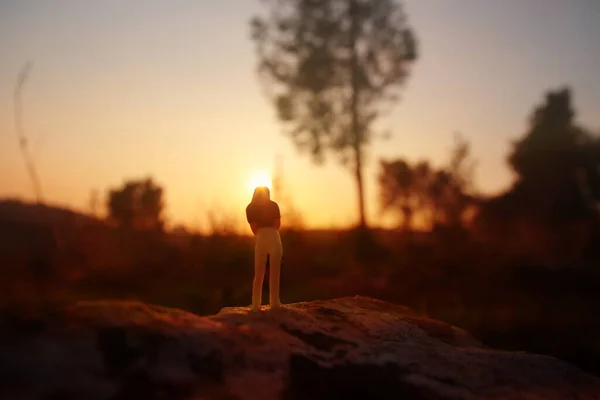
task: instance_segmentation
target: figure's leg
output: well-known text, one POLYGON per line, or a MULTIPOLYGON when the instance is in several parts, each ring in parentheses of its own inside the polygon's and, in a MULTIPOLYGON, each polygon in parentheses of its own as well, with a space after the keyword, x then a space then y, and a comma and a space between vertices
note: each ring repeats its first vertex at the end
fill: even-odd
POLYGON ((270 258, 270 278, 269 282, 270 292, 270 304, 271 308, 277 308, 281 306, 280 297, 280 281, 281 259, 282 258, 281 249, 279 248, 272 252, 270 258))
POLYGON ((256 246, 255 251, 255 269, 253 285, 252 300, 252 310, 259 310, 261 306, 262 302, 262 295, 263 283, 266 265, 267 255, 268 254, 264 246, 256 246))

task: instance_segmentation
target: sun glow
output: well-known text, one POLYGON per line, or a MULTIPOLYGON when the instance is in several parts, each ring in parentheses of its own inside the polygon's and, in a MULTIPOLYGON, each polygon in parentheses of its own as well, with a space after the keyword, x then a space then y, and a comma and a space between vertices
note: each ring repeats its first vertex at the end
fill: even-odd
POLYGON ((270 190, 272 185, 271 177, 269 173, 265 171, 258 171, 252 174, 248 182, 249 186, 248 187, 251 193, 256 187, 261 186, 267 186, 270 190))

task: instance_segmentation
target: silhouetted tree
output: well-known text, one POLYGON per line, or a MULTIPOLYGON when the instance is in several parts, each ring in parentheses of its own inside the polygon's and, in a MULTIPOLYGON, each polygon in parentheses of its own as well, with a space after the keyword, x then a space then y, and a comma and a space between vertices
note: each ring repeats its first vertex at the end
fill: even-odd
POLYGON ((568 88, 547 93, 545 103, 534 110, 531 119, 529 131, 516 143, 508 159, 509 163, 518 176, 517 189, 524 191, 532 203, 536 203, 539 211, 545 213, 539 216, 547 221, 568 220, 584 216, 589 210, 581 188, 584 183, 589 189, 589 195, 599 200, 597 188, 600 160, 597 148, 598 139, 593 137, 589 132, 574 123, 575 113, 572 106, 571 93, 568 88))
POLYGON ((381 194, 381 207, 383 211, 393 209, 400 213, 402 220, 402 227, 405 231, 411 229, 412 223, 412 218, 415 207, 415 194, 413 190, 413 170, 409 164, 404 160, 400 159, 392 162, 381 161, 381 173, 379 178, 381 194))
POLYGON ((344 164, 351 164, 357 184, 360 226, 366 228, 363 179, 364 151, 373 135, 372 127, 384 104, 396 101, 395 92, 408 76, 410 64, 417 59, 416 41, 412 31, 408 26, 401 5, 393 0, 368 1, 364 0, 264 0, 270 10, 268 17, 257 17, 252 20, 252 37, 256 44, 259 60, 259 70, 275 103, 279 118, 288 128, 288 133, 300 149, 309 151, 316 163, 323 163, 326 150, 331 150, 339 155, 344 164))
POLYGON ((134 181, 128 181, 120 188, 109 191, 108 209, 110 218, 123 227, 144 230, 162 230, 163 226, 162 214, 163 206, 163 189, 154 182, 150 177, 144 180, 134 181))
POLYGON ((545 262, 571 262, 580 257, 587 242, 592 242, 593 232, 598 231, 598 205, 600 201, 600 139, 584 128, 576 124, 571 92, 567 87, 557 90, 548 92, 543 103, 535 108, 531 115, 529 129, 514 145, 507 161, 516 174, 516 182, 507 192, 486 202, 482 207, 479 222, 489 232, 497 231, 501 237, 510 232, 514 243, 545 258, 545 262))
POLYGON ((510 165, 518 176, 519 180, 531 184, 540 184, 547 185, 557 181, 555 173, 571 175, 577 161, 578 138, 584 133, 573 124, 574 113, 571 103, 571 98, 569 90, 565 89, 548 93, 544 104, 536 108, 531 116, 530 129, 521 139, 516 142, 508 159, 510 165))
POLYGON ((470 143, 463 137, 456 133, 454 146, 451 152, 451 157, 445 172, 446 177, 448 190, 442 200, 444 215, 444 224, 451 226, 464 226, 472 215, 471 211, 478 205, 479 197, 476 193, 474 178, 474 174, 476 165, 476 161, 472 159, 470 143))
POLYGON ((474 174, 477 162, 471 158, 471 147, 469 141, 464 138, 459 132, 454 135, 454 146, 451 151, 451 156, 448 169, 457 183, 465 192, 472 193, 475 191, 474 178, 474 174))
POLYGON ((432 168, 427 161, 421 161, 412 166, 407 161, 400 159, 392 161, 381 161, 379 179, 382 211, 394 211, 401 215, 403 229, 411 229, 413 217, 417 215, 422 222, 432 228, 438 225, 457 227, 465 225, 467 213, 474 204, 474 199, 471 194, 472 186, 472 176, 474 165, 470 160, 470 148, 468 142, 457 136, 457 141, 451 155, 451 159, 448 166, 437 170, 432 168))

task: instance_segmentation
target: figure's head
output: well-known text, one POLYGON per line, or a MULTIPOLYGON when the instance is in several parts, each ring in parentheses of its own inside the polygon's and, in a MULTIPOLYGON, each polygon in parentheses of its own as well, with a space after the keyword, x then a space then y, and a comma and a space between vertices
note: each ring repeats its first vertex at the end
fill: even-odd
POLYGON ((252 199, 252 202, 265 202, 269 200, 270 200, 270 191, 268 187, 266 186, 260 186, 255 188, 252 199))

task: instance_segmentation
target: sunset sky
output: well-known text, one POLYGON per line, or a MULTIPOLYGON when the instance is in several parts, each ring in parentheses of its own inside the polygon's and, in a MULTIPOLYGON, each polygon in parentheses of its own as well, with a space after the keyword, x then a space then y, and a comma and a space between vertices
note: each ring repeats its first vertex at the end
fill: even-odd
MULTIPOLYGON (((27 59, 35 64, 24 90, 25 129, 39 170, 46 202, 87 211, 91 190, 105 191, 129 178, 152 176, 166 188, 166 213, 171 222, 197 226, 203 222, 208 209, 243 220, 245 206, 250 199, 249 182, 255 171, 272 170, 278 153, 282 156, 286 189, 310 226, 342 226, 356 221, 356 195, 352 176, 331 158, 324 168, 313 166, 308 157, 298 154, 289 139, 283 136, 271 105, 262 93, 256 75, 256 60, 247 21, 261 9, 259 0, 137 0, 51 0, 8 0, 0 2, 0 197, 34 198, 14 130, 12 95, 16 74, 27 59)), ((573 87, 579 122, 600 131, 600 1, 591 0, 405 0, 405 9, 420 42, 420 57, 396 108, 380 126, 393 131, 393 139, 371 146, 366 172, 369 221, 379 220, 376 178, 379 157, 429 158, 435 165, 445 163, 455 130, 472 141, 474 155, 478 160, 477 185, 485 194, 505 189, 512 179, 504 160, 512 140, 525 132, 528 115, 548 89, 567 84, 573 87)))

